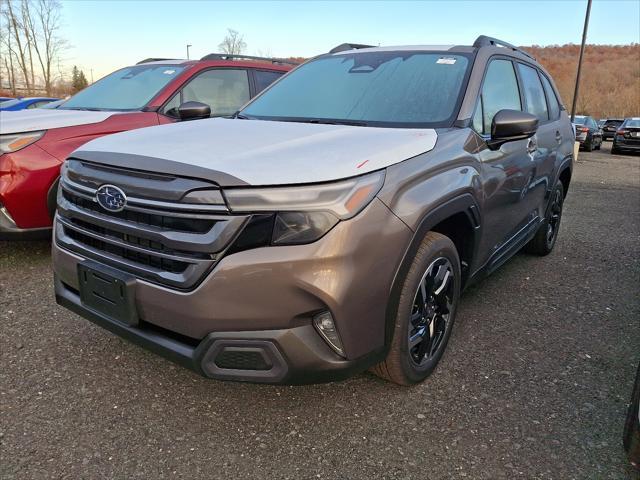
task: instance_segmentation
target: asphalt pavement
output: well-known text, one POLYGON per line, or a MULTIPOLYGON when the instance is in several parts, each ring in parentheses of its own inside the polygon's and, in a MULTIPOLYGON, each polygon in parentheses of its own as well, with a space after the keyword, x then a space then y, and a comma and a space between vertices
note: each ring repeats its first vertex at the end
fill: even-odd
POLYGON ((625 413, 640 355, 640 156, 610 155, 608 141, 601 152, 580 153, 565 208, 560 235, 555 251, 544 259, 521 253, 463 296, 452 338, 438 370, 423 384, 410 388, 397 387, 366 373, 340 383, 295 387, 226 383, 208 380, 124 341, 54 304, 48 242, 0 242, 0 479, 96 478, 423 479, 615 479, 636 478, 626 462, 621 443, 625 413))

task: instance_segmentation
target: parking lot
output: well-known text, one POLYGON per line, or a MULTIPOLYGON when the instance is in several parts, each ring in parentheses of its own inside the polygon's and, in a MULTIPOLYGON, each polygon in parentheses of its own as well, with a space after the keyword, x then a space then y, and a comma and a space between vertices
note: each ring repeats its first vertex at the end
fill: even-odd
POLYGON ((59 307, 53 299, 48 242, 0 243, 1 409, 0 438, 0 477, 5 478, 434 478, 511 478, 604 479, 634 478, 620 446, 624 416, 640 354, 640 262, 640 156, 611 156, 609 141, 600 152, 580 153, 566 205, 560 237, 554 253, 544 259, 520 254, 487 279, 465 293, 449 348, 432 378, 414 388, 399 388, 367 373, 341 383, 296 387, 225 383, 207 380, 126 342, 59 307))

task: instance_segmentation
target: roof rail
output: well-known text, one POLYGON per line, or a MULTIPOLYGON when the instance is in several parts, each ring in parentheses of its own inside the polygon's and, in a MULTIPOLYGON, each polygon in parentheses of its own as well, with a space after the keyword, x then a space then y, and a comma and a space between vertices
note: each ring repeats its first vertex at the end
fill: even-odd
POLYGON ((200 59, 201 61, 212 60, 249 60, 264 61, 274 63, 292 65, 299 65, 299 63, 291 60, 279 58, 271 58, 267 57, 251 56, 240 54, 212 53, 205 56, 200 59))
POLYGON ((507 42, 491 37, 480 35, 472 45, 477 48, 488 46, 501 46, 518 52, 530 58, 536 60, 533 56, 521 49, 507 42))
POLYGON ((179 59, 169 58, 147 58, 145 59, 140 61, 135 64, 138 65, 152 62, 161 61, 173 60, 177 60, 179 59))
POLYGON ((372 45, 356 44, 347 43, 343 43, 335 47, 327 53, 332 54, 355 49, 371 48, 373 47, 372 45))

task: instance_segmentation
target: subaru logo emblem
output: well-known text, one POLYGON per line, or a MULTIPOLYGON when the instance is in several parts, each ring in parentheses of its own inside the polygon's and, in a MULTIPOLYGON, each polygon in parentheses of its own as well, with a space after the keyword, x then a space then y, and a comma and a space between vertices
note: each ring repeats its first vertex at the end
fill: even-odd
POLYGON ((118 187, 111 185, 101 185, 96 192, 96 200, 101 207, 108 211, 115 212, 119 212, 123 210, 126 205, 127 199, 125 193, 118 187))

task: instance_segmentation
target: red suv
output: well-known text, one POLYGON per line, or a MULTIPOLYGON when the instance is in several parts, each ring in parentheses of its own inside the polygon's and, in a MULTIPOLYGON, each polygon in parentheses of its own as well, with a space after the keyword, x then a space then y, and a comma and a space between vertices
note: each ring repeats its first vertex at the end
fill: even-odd
POLYGON ((17 112, 0 112, 0 238, 12 238, 47 232, 51 227, 60 167, 65 158, 80 145, 98 137, 118 132, 183 120, 231 115, 255 95, 292 68, 293 64, 284 60, 220 54, 210 54, 198 61, 158 59, 147 59, 135 65, 118 70, 78 93, 55 109, 36 109, 17 112))

